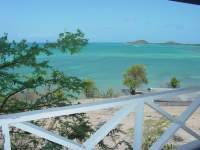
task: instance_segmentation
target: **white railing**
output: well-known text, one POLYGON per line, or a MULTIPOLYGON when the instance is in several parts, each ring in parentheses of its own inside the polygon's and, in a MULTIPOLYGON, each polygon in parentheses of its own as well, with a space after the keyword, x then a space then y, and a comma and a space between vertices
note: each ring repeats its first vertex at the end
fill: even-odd
POLYGON ((198 140, 200 140, 200 135, 199 135, 191 129, 186 126, 185 123, 186 121, 199 106, 200 104, 200 97, 193 101, 189 107, 177 118, 175 118, 161 108, 156 104, 154 102, 155 99, 159 99, 164 97, 170 99, 170 97, 182 94, 200 91, 200 88, 187 88, 181 89, 168 91, 157 93, 153 93, 140 96, 132 96, 123 98, 119 98, 109 99, 104 101, 91 103, 87 104, 81 104, 63 107, 46 109, 20 113, 4 115, 0 115, 0 126, 2 129, 2 133, 4 141, 4 150, 11 150, 11 144, 10 140, 9 127, 15 127, 27 132, 61 145, 70 149, 79 150, 89 150, 94 149, 95 145, 99 142, 113 129, 121 122, 123 118, 127 116, 130 112, 135 112, 136 116, 135 119, 134 142, 133 146, 135 150, 140 150, 142 145, 143 132, 144 110, 144 105, 146 104, 171 121, 171 125, 151 147, 150 150, 158 150, 162 148, 166 143, 175 133, 179 128, 183 129, 194 137, 198 140), (120 105, 121 109, 115 113, 112 119, 108 121, 94 133, 91 137, 81 144, 51 132, 45 129, 28 122, 29 121, 48 118, 80 113, 102 109, 115 107, 120 105))

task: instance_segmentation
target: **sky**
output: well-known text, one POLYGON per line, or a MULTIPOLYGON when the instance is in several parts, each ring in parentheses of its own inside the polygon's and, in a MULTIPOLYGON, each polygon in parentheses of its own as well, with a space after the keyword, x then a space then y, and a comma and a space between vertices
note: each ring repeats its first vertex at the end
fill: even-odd
POLYGON ((8 33, 9 39, 14 40, 26 39, 31 42, 34 41, 40 42, 48 40, 53 42, 57 38, 59 33, 66 31, 74 32, 78 29, 82 30, 90 42, 123 42, 132 41, 140 39, 144 39, 151 42, 155 42, 174 41, 186 43, 200 43, 200 6, 196 5, 180 3, 164 0, 0 0, 0 36, 4 33, 8 33))

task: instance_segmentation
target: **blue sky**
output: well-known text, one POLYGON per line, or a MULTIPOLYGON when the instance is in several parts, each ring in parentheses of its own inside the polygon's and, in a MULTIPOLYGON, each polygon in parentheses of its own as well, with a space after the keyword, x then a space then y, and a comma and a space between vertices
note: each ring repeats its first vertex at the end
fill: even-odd
POLYGON ((140 39, 144 39, 153 42, 161 42, 171 40, 188 43, 200 43, 200 6, 173 2, 165 0, 0 0, 0 32, 1 36, 5 32, 9 34, 10 39, 18 40, 24 38, 28 39, 30 41, 42 41, 47 40, 54 41, 57 37, 58 33, 65 31, 74 31, 78 28, 82 30, 90 41, 91 42, 125 42, 140 39))

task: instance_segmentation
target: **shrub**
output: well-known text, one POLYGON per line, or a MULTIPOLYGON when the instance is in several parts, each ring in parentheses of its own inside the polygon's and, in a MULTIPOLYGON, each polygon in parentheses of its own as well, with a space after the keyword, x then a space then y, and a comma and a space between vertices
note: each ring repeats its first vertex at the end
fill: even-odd
POLYGON ((136 88, 140 87, 143 84, 147 84, 148 82, 146 72, 145 66, 140 64, 135 64, 137 65, 134 65, 128 69, 124 75, 124 77, 123 84, 127 86, 129 89, 131 94, 134 95, 136 94, 136 88))
MULTIPOLYGON (((151 146, 163 133, 168 126, 169 125, 169 121, 166 120, 161 118, 162 119, 157 120, 153 120, 151 119, 145 120, 144 125, 145 123, 144 130, 144 136, 142 148, 144 150, 148 150, 151 146)), ((171 150, 173 149, 173 145, 171 144, 166 144, 163 148, 163 150, 171 150)))
POLYGON ((176 77, 172 77, 169 83, 169 87, 173 88, 177 88, 180 87, 180 82, 176 77))
POLYGON ((86 98, 93 98, 97 95, 98 91, 98 89, 96 87, 95 81, 94 81, 90 79, 87 79, 83 80, 83 91, 86 98))
MULTIPOLYGON (((148 150, 157 139, 163 134, 164 130, 168 127, 169 123, 169 121, 162 118, 157 120, 149 119, 145 120, 144 125, 143 136, 144 134, 143 139, 142 150, 148 150)), ((171 144, 167 144, 161 149, 164 150, 172 150, 174 146, 171 144)), ((134 132, 133 128, 130 128, 128 131, 129 136, 133 137, 133 135, 132 135, 134 132)))
POLYGON ((105 98, 112 98, 120 96, 119 95, 119 93, 117 93, 113 90, 115 89, 109 88, 104 92, 100 93, 100 97, 105 98))

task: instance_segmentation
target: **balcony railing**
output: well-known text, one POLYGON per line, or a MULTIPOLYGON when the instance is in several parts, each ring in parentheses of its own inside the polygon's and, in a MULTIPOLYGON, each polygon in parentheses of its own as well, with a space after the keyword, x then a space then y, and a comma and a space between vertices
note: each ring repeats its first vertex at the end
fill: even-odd
POLYGON ((174 134, 177 130, 181 128, 194 137, 198 140, 200 140, 200 135, 199 135, 191 129, 184 124, 187 120, 200 105, 200 97, 196 98, 180 116, 175 118, 156 104, 153 100, 160 99, 166 96, 170 101, 170 97, 176 96, 180 94, 190 93, 200 91, 200 88, 185 88, 183 89, 173 90, 157 93, 152 93, 144 95, 138 96, 133 96, 121 98, 114 98, 101 102, 97 102, 86 104, 81 104, 63 107, 53 108, 13 114, 4 115, 0 116, 0 126, 2 129, 2 133, 4 141, 3 145, 5 150, 11 150, 11 144, 9 130, 10 127, 15 127, 22 130, 61 145, 67 148, 75 150, 89 150, 94 149, 96 144, 97 144, 113 129, 130 113, 133 112, 135 113, 134 139, 133 146, 134 150, 140 150, 142 146, 144 114, 144 105, 148 105, 162 115, 171 121, 171 125, 150 148, 152 150, 157 150, 161 149, 174 134), (115 107, 120 105, 120 110, 115 113, 112 118, 108 121, 101 127, 88 139, 83 143, 78 143, 74 141, 61 136, 57 134, 51 132, 41 127, 35 125, 29 122, 35 120, 48 118, 80 113, 102 109, 115 107))

